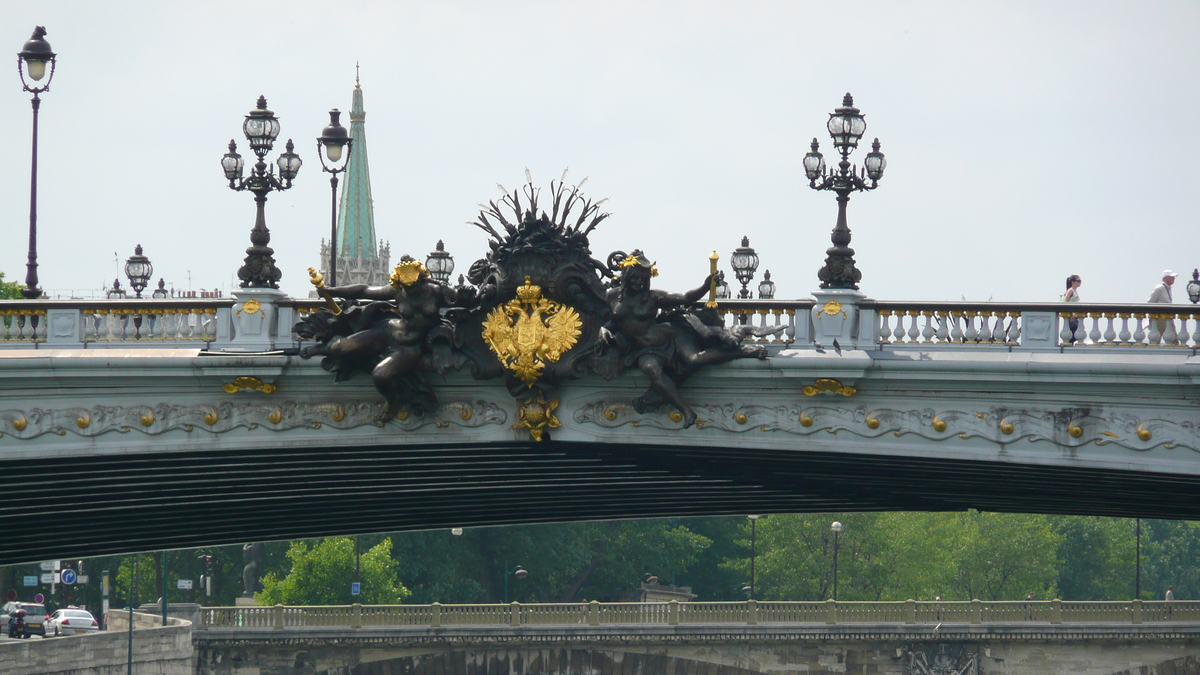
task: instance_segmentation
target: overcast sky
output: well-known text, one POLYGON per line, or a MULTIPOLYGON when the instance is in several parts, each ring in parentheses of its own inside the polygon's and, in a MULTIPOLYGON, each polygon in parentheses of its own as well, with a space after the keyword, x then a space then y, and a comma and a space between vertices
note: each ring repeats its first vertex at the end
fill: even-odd
MULTIPOLYGON (((349 110, 356 63, 360 61, 377 231, 394 253, 424 257, 441 237, 463 271, 486 250, 485 235, 470 225, 481 203, 523 183, 526 167, 543 187, 565 169, 613 214, 591 239, 595 255, 642 247, 663 272, 655 282, 671 290, 691 288, 706 274, 708 252, 718 249, 723 269, 742 235, 748 235, 785 298, 806 297, 815 289, 836 214, 835 196, 808 188, 800 161, 814 135, 833 156, 824 121, 849 90, 867 119, 867 141, 878 136, 889 165, 878 190, 852 196, 848 211, 864 292, 878 299, 1037 301, 1056 299, 1068 274, 1081 274, 1084 301, 1143 302, 1165 267, 1189 276, 1200 263, 1200 127, 1200 2, 807 2, 289 2, 6 2, 0 35, 13 56, 39 24, 60 59, 41 109, 39 205, 40 284, 50 290, 99 288, 140 242, 160 275, 179 289, 231 288, 254 218, 253 196, 228 190, 218 163, 231 137, 250 155, 239 125, 261 93, 282 121, 280 144, 293 137, 305 164, 292 190, 269 196, 267 220, 286 292, 307 295, 306 267, 317 263, 319 240, 328 234, 329 185, 313 148, 331 107, 349 110)), ((24 280, 29 196, 30 105, 11 64, 0 91, 0 123, 8 132, 8 161, 0 164, 1 268, 10 280, 24 280)))

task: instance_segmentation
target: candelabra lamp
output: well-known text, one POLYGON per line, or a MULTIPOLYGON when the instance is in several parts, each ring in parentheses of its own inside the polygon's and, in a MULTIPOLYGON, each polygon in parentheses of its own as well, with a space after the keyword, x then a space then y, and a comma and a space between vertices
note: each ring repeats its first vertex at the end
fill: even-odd
POLYGON ((323 129, 321 136, 317 138, 318 156, 321 162, 323 171, 331 173, 331 230, 328 286, 336 286, 336 269, 338 252, 337 235, 337 223, 338 209, 337 198, 338 174, 345 171, 349 165, 349 160, 352 149, 352 140, 347 129, 339 123, 340 111, 335 108, 330 111, 330 124, 323 129))
POLYGON ((255 224, 251 231, 251 246, 246 249, 246 258, 238 273, 242 288, 277 288, 282 275, 273 258, 273 249, 269 247, 270 233, 265 222, 265 204, 269 193, 274 190, 283 191, 291 188, 302 164, 300 157, 293 152, 295 144, 288 139, 285 152, 281 153, 276 162, 279 172, 277 177, 264 158, 271 150, 280 130, 279 121, 268 108, 265 96, 259 96, 256 108, 244 117, 243 132, 257 158, 249 176, 243 178, 244 160, 236 151, 236 143, 231 140, 221 163, 230 188, 236 191, 249 191, 254 194, 257 208, 255 224))
POLYGON ((812 189, 833 191, 837 195, 838 209, 837 221, 831 236, 832 247, 828 249, 825 263, 818 273, 822 289, 857 289, 862 273, 855 267, 854 250, 850 248, 851 232, 847 225, 846 208, 851 193, 876 189, 886 166, 886 159, 880 151, 879 139, 875 139, 861 169, 852 165, 848 158, 865 132, 866 126, 864 117, 853 104, 853 97, 847 92, 841 106, 831 113, 827 126, 835 148, 842 155, 836 170, 827 169, 816 138, 812 140, 811 149, 803 159, 804 170, 812 189))

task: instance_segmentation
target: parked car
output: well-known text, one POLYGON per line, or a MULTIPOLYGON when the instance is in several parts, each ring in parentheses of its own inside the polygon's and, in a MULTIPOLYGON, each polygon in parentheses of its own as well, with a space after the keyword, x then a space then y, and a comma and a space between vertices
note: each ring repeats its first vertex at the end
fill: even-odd
POLYGON ((0 611, 0 630, 11 637, 10 630, 10 621, 12 612, 18 609, 23 609, 27 612, 25 618, 26 629, 29 634, 45 637, 45 621, 49 618, 44 605, 36 603, 13 601, 6 603, 0 611))
POLYGON ((99 624, 92 614, 86 610, 76 609, 58 609, 47 619, 43 628, 45 634, 55 636, 94 632, 99 629, 99 624))

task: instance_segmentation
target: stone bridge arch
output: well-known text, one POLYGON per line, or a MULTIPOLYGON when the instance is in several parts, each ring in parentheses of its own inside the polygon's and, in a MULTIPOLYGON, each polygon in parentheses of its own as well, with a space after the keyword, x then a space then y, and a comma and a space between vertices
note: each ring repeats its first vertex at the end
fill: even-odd
POLYGON ((541 649, 495 649, 459 650, 403 656, 322 671, 319 675, 760 675, 760 671, 750 670, 730 665, 669 655, 665 653, 652 653, 602 649, 545 648, 541 649))

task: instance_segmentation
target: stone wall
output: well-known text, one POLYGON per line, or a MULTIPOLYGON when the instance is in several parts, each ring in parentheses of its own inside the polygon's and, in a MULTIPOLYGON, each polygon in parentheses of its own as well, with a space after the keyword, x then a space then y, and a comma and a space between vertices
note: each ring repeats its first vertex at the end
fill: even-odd
MULTIPOLYGON (((0 640, 0 671, 5 675, 122 675, 126 674, 129 654, 128 614, 116 611, 108 616, 112 629, 91 634, 46 639, 0 640)), ((133 654, 133 675, 193 675, 196 671, 191 622, 169 619, 170 625, 161 627, 161 617, 147 614, 134 613, 133 654)))

